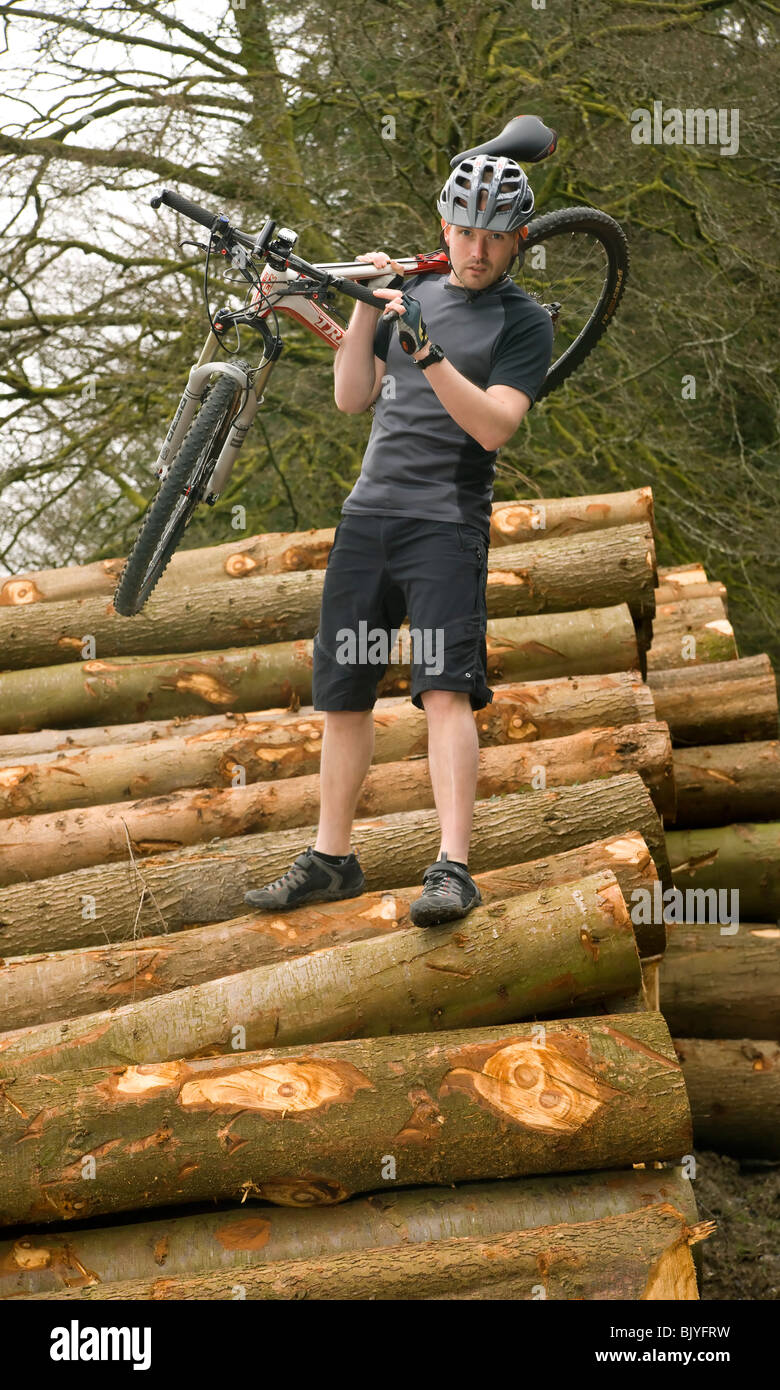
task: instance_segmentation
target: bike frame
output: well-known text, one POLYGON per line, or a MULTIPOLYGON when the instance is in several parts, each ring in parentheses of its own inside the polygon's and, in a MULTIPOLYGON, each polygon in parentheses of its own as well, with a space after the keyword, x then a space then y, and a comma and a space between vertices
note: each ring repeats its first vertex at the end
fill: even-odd
MULTIPOLYGON (((223 491, 255 415, 264 398, 264 391, 280 351, 280 343, 272 354, 265 351, 257 368, 248 373, 246 369, 228 360, 215 360, 221 346, 219 336, 210 330, 197 363, 190 370, 188 381, 155 465, 158 478, 163 479, 190 426, 212 376, 219 373, 234 378, 245 394, 210 476, 203 500, 213 504, 223 491)), ((279 270, 266 263, 260 275, 260 289, 256 290, 251 302, 251 314, 241 322, 252 327, 252 318, 264 320, 272 313, 285 314, 303 324, 336 351, 347 331, 313 298, 290 292, 295 283, 306 279, 292 269, 279 270)), ((370 262, 316 263, 316 270, 360 282, 377 281, 385 287, 397 273, 378 268, 370 262)), ((449 273, 449 261, 443 252, 397 259, 406 277, 428 273, 449 273)))

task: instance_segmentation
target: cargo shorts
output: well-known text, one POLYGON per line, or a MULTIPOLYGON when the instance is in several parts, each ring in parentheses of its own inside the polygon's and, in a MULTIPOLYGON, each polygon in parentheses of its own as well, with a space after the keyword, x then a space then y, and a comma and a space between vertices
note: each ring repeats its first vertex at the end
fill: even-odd
POLYGON ((473 710, 481 709, 494 698, 487 684, 486 605, 488 539, 478 526, 384 514, 342 513, 326 568, 319 625, 314 638, 312 702, 319 711, 364 710, 374 707, 377 685, 393 660, 408 661, 411 667, 411 702, 418 708, 424 708, 420 695, 431 688, 467 692, 473 710), (398 630, 406 616, 410 619, 408 636, 398 630))

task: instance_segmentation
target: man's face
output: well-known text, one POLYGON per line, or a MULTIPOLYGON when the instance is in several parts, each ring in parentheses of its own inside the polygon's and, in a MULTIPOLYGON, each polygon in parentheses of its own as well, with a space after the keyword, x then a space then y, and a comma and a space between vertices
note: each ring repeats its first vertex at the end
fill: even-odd
POLYGON ((449 224, 444 229, 444 235, 448 248, 452 271, 450 278, 451 283, 459 283, 470 289, 479 290, 494 284, 507 270, 518 250, 519 232, 498 232, 449 224))

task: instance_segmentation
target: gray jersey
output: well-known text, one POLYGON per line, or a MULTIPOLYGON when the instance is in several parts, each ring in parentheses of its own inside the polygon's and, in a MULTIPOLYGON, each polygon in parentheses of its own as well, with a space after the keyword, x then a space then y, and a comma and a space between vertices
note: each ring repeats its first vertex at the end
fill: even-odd
MULTIPOLYGON (((497 451, 487 451, 454 421, 437 397, 425 373, 402 350, 392 323, 378 322, 373 350, 387 367, 359 477, 341 511, 404 516, 477 525, 488 537, 497 451)), ((549 313, 508 277, 477 293, 450 283, 447 276, 428 273, 414 277, 403 287, 420 302, 428 333, 456 369, 483 390, 500 383, 523 391, 534 401, 547 372, 552 355, 553 329, 549 313)))

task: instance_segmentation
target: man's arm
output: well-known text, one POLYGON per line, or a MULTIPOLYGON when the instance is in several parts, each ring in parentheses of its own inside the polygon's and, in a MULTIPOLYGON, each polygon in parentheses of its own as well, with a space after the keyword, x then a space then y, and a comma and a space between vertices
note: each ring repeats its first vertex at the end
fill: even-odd
MULTIPOLYGON (((431 365, 425 374, 438 399, 455 422, 487 451, 497 450, 511 437, 532 405, 535 395, 545 376, 552 353, 553 331, 550 317, 545 313, 529 325, 517 321, 503 338, 497 360, 491 369, 487 388, 483 389, 463 375, 446 359, 431 365), (528 391, 521 389, 522 384, 529 387, 528 391)), ((388 301, 388 308, 400 315, 406 312, 401 290, 379 289, 375 293, 388 301)), ((415 361, 424 359, 428 352, 427 344, 412 355, 415 361)))
MULTIPOLYGON (((343 412, 352 414, 364 412, 378 397, 387 363, 374 354, 374 341, 377 325, 382 309, 357 301, 345 335, 335 354, 334 367, 334 395, 337 408, 343 412)), ((384 253, 378 252, 356 257, 361 261, 370 261, 382 268, 390 268, 403 275, 403 268, 384 253)))

